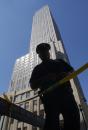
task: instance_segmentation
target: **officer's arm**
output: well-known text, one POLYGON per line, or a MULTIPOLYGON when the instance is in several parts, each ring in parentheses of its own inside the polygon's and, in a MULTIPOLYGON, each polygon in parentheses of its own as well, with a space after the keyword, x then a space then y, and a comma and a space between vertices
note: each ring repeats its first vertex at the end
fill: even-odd
POLYGON ((29 80, 30 86, 32 89, 38 89, 39 88, 40 80, 38 80, 38 76, 39 77, 37 68, 35 67, 31 75, 30 82, 29 80))
POLYGON ((61 60, 62 64, 64 67, 64 72, 65 72, 69 74, 73 72, 74 70, 74 68, 69 64, 63 60, 61 60))
POLYGON ((36 89, 40 88, 41 84, 40 86, 41 82, 41 79, 33 79, 35 80, 30 79, 30 86, 32 89, 36 89))
POLYGON ((47 78, 48 80, 48 76, 42 76, 41 78, 40 73, 40 71, 38 67, 35 67, 33 71, 29 82, 30 82, 30 86, 32 89, 36 89, 41 88, 42 84, 44 83, 47 78))
POLYGON ((39 78, 33 79, 33 77, 31 77, 30 82, 30 86, 32 89, 36 89, 41 88, 43 83, 50 80, 53 80, 55 78, 51 75, 49 75, 39 78))

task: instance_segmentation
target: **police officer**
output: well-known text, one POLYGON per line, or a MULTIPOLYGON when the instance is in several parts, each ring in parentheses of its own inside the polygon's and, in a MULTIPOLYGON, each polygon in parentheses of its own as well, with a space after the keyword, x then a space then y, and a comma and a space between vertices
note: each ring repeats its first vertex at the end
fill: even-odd
MULTIPOLYGON (((60 112, 63 116, 64 120, 64 130, 80 130, 80 119, 79 110, 73 95, 73 92, 69 81, 68 81, 62 85, 59 86, 55 89, 54 90, 43 95, 43 97, 40 97, 44 105, 44 109, 46 114, 46 118, 44 128, 44 130, 60 130, 59 118, 60 112)), ((30 80, 30 84, 32 89, 36 89, 40 88, 41 92, 43 91, 54 84, 55 83, 60 80, 73 71, 73 68, 63 60, 54 60, 50 59, 50 54, 49 49, 50 51, 50 45, 46 43, 41 43, 36 47, 36 51, 42 61, 40 64, 35 67, 32 73, 30 80)))

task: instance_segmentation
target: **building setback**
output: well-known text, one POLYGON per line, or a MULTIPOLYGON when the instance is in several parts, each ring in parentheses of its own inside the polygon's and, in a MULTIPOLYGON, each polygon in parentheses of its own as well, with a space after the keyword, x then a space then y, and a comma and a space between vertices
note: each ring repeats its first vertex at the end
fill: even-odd
MULTIPOLYGON (((48 6, 45 6, 38 11, 37 11, 33 17, 32 29, 31 36, 29 53, 16 60, 14 67, 9 89, 9 93, 12 93, 13 95, 12 102, 32 112, 33 112, 38 115, 45 117, 44 109, 40 99, 37 96, 37 98, 30 101, 26 100, 26 99, 30 98, 29 99, 37 93, 37 91, 35 91, 31 90, 30 86, 29 81, 32 71, 35 66, 41 62, 41 61, 36 53, 36 46, 41 43, 44 42, 49 43, 51 47, 50 53, 52 59, 59 59, 59 58, 63 59, 67 62, 69 63, 68 57, 62 40, 59 30, 50 11, 48 6), (20 102, 25 101, 22 103, 20 102)), ((1 118, 1 122, 2 129, 0 130, 38 130, 41 128, 36 128, 28 124, 21 122, 17 121, 17 120, 2 116, 1 118), (3 125, 2 127, 2 123, 3 121, 3 125)), ((70 82, 73 89, 73 93, 78 105, 81 104, 83 108, 84 112, 86 112, 86 104, 84 95, 78 79, 76 77, 73 81, 73 78, 70 82)), ((83 122, 82 114, 80 112, 80 116, 81 124, 85 125, 81 122, 83 122)))

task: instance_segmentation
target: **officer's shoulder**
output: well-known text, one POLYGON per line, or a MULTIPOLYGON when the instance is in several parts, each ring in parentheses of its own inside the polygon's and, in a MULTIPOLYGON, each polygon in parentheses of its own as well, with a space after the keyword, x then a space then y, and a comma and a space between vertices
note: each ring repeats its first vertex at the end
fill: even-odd
POLYGON ((55 62, 58 63, 65 62, 63 59, 55 59, 55 62))
POLYGON ((34 67, 34 70, 38 70, 40 68, 41 64, 42 63, 38 64, 34 67))
POLYGON ((39 64, 35 66, 34 69, 38 69, 40 65, 41 64, 39 64))

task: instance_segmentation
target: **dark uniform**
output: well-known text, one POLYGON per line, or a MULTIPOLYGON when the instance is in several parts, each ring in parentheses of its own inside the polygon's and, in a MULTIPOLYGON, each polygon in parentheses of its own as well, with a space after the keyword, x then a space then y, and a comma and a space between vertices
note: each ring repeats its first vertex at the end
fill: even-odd
MULTIPOLYGON (((79 110, 77 106, 76 102, 74 98, 72 89, 69 81, 59 86, 56 89, 51 92, 44 94, 42 98, 41 96, 42 103, 43 102, 46 115, 46 119, 45 123, 44 130, 60 130, 59 123, 59 114, 61 113, 63 115, 64 121, 64 130, 80 130, 80 119, 79 110)), ((60 80, 67 75, 68 75, 68 73, 73 71, 73 68, 65 62, 62 60, 52 60, 50 59, 45 62, 43 62, 35 67, 33 71, 31 76, 30 83, 32 89, 35 89, 40 88, 41 92, 42 91, 46 89, 53 84, 60 80), (35 88, 32 87, 32 84, 37 80, 35 88)))

